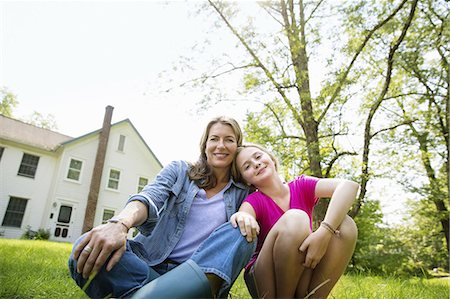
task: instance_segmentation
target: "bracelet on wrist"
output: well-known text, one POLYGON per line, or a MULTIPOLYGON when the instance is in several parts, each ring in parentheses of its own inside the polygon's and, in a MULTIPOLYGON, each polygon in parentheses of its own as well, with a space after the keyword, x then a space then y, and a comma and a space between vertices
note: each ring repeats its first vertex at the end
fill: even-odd
POLYGON ((335 235, 339 235, 340 233, 340 231, 336 229, 334 229, 331 225, 324 221, 322 221, 320 225, 321 226, 328 230, 331 233, 335 235))
POLYGON ((130 229, 131 228, 127 226, 121 219, 117 218, 112 218, 106 221, 109 223, 119 223, 125 227, 127 231, 127 233, 130 229))

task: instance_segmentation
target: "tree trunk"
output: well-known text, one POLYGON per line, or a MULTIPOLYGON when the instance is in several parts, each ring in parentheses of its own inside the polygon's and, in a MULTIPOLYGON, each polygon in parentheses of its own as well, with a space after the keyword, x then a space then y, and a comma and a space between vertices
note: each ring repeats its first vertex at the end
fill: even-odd
MULTIPOLYGON (((284 27, 288 38, 293 66, 296 76, 296 84, 299 97, 301 110, 298 122, 302 128, 306 138, 306 144, 310 170, 312 175, 319 178, 323 177, 321 164, 320 143, 319 145, 318 130, 319 124, 314 117, 314 112, 310 88, 310 84, 308 62, 308 58, 306 48, 305 27, 306 23, 304 12, 303 0, 299 0, 299 26, 297 26, 293 2, 288 1, 288 7, 283 0, 280 3, 282 10, 282 14, 284 22, 284 27)), ((321 200, 314 210, 314 222, 316 223, 324 218, 328 205, 327 201, 321 200)))

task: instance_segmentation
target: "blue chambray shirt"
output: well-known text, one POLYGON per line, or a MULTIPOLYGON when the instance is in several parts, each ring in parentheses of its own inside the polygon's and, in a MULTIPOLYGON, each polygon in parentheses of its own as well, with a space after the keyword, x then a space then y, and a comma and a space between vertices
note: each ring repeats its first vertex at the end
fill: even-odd
MULTIPOLYGON (((134 195, 129 198, 128 202, 135 201, 139 201, 145 204, 148 208, 148 219, 138 228, 140 232, 134 240, 142 243, 148 256, 148 262, 150 266, 159 264, 167 258, 178 242, 182 234, 190 208, 199 188, 194 182, 189 179, 188 174, 189 164, 184 161, 174 161, 162 169, 153 182, 149 183, 139 194, 134 195)), ((228 189, 224 193, 224 197, 227 219, 229 220, 232 214, 238 210, 242 202, 249 193, 249 188, 241 183, 235 183, 231 177, 231 183, 228 189)), ((205 217, 214 217, 214 215, 205 215, 205 217)))

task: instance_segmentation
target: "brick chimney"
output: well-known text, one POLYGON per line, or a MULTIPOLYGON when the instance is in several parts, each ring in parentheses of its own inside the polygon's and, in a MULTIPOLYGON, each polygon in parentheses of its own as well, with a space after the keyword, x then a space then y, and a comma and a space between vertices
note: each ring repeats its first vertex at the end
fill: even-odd
POLYGON ((95 216, 99 192, 104 164, 109 136, 111 125, 112 114, 114 108, 108 105, 105 110, 103 125, 99 135, 99 140, 96 157, 90 187, 85 214, 82 231, 85 233, 93 228, 94 218, 95 216))

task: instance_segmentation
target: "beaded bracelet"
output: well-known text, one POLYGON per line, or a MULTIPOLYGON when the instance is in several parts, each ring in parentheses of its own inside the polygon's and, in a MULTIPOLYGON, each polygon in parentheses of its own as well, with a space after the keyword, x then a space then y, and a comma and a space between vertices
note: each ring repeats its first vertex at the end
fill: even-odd
POLYGON ((333 227, 331 225, 324 221, 322 221, 321 223, 321 227, 322 226, 327 229, 327 230, 333 234, 338 235, 340 234, 340 231, 336 229, 337 230, 333 229, 333 227))

